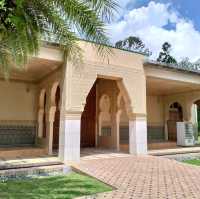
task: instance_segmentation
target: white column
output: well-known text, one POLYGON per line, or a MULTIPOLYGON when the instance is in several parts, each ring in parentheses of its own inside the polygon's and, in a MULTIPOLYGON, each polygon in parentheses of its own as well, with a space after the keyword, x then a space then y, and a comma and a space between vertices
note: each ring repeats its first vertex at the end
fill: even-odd
POLYGON ((117 139, 116 137, 117 143, 117 151, 120 151, 120 120, 121 112, 123 111, 119 110, 118 110, 116 114, 116 125, 117 125, 116 129, 116 133, 117 139))
POLYGON ((43 136, 43 123, 44 109, 40 109, 38 112, 38 138, 42 138, 43 136))
POLYGON ((129 123, 129 153, 132 154, 138 155, 147 154, 147 124, 146 117, 137 117, 133 120, 130 120, 129 123))
POLYGON ((62 127, 60 132, 59 151, 59 157, 61 161, 66 162, 79 162, 80 158, 80 132, 81 118, 81 114, 72 114, 74 115, 66 116, 64 121, 61 123, 62 127))
POLYGON ((52 106, 49 111, 47 125, 47 132, 48 140, 47 138, 48 142, 48 154, 51 155, 53 154, 53 131, 54 119, 56 108, 56 106, 52 106))
POLYGON ((51 155, 53 154, 53 121, 48 121, 47 125, 48 139, 48 154, 51 155))
POLYGON ((72 95, 74 91, 72 82, 73 70, 73 64, 68 62, 67 64, 63 66, 62 78, 61 85, 61 101, 60 114, 61 112, 60 121, 60 128, 59 133, 60 131, 59 142, 59 159, 65 163, 70 163, 79 162, 80 160, 80 132, 82 108, 83 103, 81 100, 81 96, 80 98, 79 96, 77 101, 81 104, 77 104, 73 102, 73 98, 72 95))
POLYGON ((165 121, 164 130, 165 136, 165 140, 168 141, 168 128, 167 121, 165 121))

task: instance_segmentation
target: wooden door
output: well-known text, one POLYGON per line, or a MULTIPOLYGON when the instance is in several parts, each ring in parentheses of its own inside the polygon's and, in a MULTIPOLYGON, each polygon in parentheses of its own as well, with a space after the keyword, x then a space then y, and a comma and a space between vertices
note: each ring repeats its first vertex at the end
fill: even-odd
POLYGON ((83 112, 81 118, 81 147, 95 147, 95 139, 96 121, 96 82, 88 94, 86 101, 86 104, 83 112))
POLYGON ((169 119, 168 124, 168 140, 171 141, 177 141, 177 135, 176 122, 178 121, 170 121, 169 119))
POLYGON ((180 121, 182 121, 182 112, 178 110, 170 110, 169 115, 169 119, 167 123, 168 127, 168 140, 173 141, 177 141, 177 127, 176 123, 180 121))
POLYGON ((54 118, 53 131, 53 149, 56 150, 58 149, 59 145, 59 134, 60 118, 60 111, 59 107, 60 99, 60 89, 58 86, 56 93, 55 102, 56 100, 56 109, 54 118))

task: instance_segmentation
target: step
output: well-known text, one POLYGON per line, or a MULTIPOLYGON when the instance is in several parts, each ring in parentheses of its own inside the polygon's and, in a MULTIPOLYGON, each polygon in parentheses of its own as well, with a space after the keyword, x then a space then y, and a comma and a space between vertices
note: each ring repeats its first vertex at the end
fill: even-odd
POLYGON ((10 169, 5 169, 0 171, 0 181, 11 179, 24 178, 30 178, 34 176, 49 176, 61 174, 65 174, 71 171, 71 169, 70 167, 63 164, 59 164, 61 165, 42 166, 37 166, 24 168, 10 169))
POLYGON ((24 157, 35 157, 47 155, 47 150, 45 148, 29 147, 15 147, 13 148, 0 148, 0 159, 6 159, 10 158, 8 159, 20 157, 26 158, 24 157))

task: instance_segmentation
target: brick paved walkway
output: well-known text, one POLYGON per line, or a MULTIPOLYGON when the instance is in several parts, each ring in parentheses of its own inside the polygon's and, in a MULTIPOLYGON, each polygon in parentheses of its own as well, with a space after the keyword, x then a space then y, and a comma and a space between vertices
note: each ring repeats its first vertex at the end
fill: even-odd
POLYGON ((86 198, 123 199, 155 199, 159 198, 166 199, 185 199, 183 198, 191 199, 195 198, 196 199, 200 199, 200 167, 185 164, 177 162, 174 160, 170 160, 165 158, 149 156, 138 157, 132 156, 123 156, 125 157, 120 157, 100 159, 91 159, 87 160, 83 159, 77 167, 88 174, 91 175, 116 188, 114 191, 107 193, 100 194, 96 196, 88 197, 84 197, 86 198))

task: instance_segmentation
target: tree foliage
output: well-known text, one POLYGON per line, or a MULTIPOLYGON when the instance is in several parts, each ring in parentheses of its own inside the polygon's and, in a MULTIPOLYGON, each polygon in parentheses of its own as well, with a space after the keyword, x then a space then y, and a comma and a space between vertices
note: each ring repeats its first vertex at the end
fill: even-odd
POLYGON ((172 56, 170 54, 171 48, 171 44, 170 44, 167 42, 165 42, 162 46, 162 51, 159 53, 159 57, 157 59, 158 62, 160 62, 168 64, 177 64, 177 63, 176 59, 172 56))
MULTIPOLYGON (((23 66, 26 64, 29 57, 37 53, 39 49, 41 39, 46 40, 52 40, 58 43, 63 50, 64 56, 69 58, 80 52, 77 42, 80 36, 87 40, 102 44, 109 44, 109 40, 107 36, 106 37, 104 22, 106 19, 108 21, 112 19, 114 11, 115 13, 117 6, 114 0, 0 0, 0 67, 4 72, 8 72, 10 67, 15 66, 23 66)), ((103 45, 99 45, 98 52, 101 53, 105 49, 103 45)))
POLYGON ((123 49, 132 50, 140 52, 143 52, 149 55, 151 54, 150 50, 147 48, 146 47, 142 40, 139 37, 131 36, 123 40, 121 40, 115 43, 115 47, 123 49))
POLYGON ((185 58, 182 58, 180 62, 178 64, 179 67, 184 69, 195 70, 200 70, 200 59, 196 60, 198 61, 193 62, 192 63, 188 57, 183 57, 185 58))
POLYGON ((190 61, 188 57, 184 57, 184 59, 183 57, 179 63, 178 62, 179 67, 183 68, 184 69, 189 69, 193 68, 193 65, 190 61))

